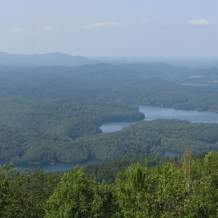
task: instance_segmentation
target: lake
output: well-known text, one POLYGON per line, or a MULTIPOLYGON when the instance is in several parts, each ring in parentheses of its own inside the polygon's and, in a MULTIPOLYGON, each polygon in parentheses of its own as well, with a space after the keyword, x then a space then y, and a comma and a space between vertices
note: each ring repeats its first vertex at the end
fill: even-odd
MULTIPOLYGON (((189 121, 193 123, 218 123, 218 113, 205 111, 205 112, 194 111, 180 110, 169 108, 160 107, 146 106, 139 106, 139 111, 145 115, 145 119, 146 121, 150 121, 158 119, 175 119, 185 121, 189 121)), ((122 130, 122 129, 130 126, 136 122, 114 122, 112 123, 106 123, 100 126, 101 131, 104 133, 111 133, 116 132, 122 130)))
POLYGON ((59 163, 58 164, 50 165, 48 164, 36 166, 26 165, 21 166, 17 167, 17 169, 22 171, 35 170, 39 170, 45 172, 64 172, 74 168, 75 166, 73 164, 69 164, 59 163))
MULTIPOLYGON (((218 123, 218 113, 210 112, 204 112, 192 111, 180 110, 169 108, 158 107, 146 106, 139 106, 139 111, 145 115, 145 119, 146 121, 150 121, 158 119, 171 119, 184 120, 189 121, 195 123, 218 123)), ((39 169, 45 172, 59 172, 66 171, 71 169, 76 166, 69 164, 57 164, 53 165, 45 164, 47 165, 37 166, 26 166, 18 167, 18 169, 23 170, 34 170, 39 169)), ((111 133, 119 131, 132 125, 136 123, 137 122, 115 122, 111 123, 106 123, 101 126, 100 127, 103 133, 111 133)), ((0 165, 3 164, 0 161, 0 165)), ((167 155, 170 156, 171 154, 167 155)), ((96 163, 91 163, 94 164, 96 163)))
MULTIPOLYGON (((84 167, 92 165, 100 164, 102 162, 98 161, 94 160, 95 161, 89 161, 87 164, 86 162, 82 163, 75 164, 69 163, 70 164, 64 163, 49 164, 37 165, 27 165, 29 164, 16 166, 14 167, 21 171, 34 171, 39 170, 45 172, 63 172, 68 171, 78 166, 80 167, 84 167)), ((5 163, 1 161, 0 162, 0 166, 3 166, 5 163)))

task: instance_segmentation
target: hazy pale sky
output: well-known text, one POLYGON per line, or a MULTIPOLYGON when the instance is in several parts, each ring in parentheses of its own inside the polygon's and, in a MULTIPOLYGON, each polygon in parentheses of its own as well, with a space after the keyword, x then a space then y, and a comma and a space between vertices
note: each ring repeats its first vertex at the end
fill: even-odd
POLYGON ((69 53, 74 55, 97 56, 154 57, 218 57, 218 0, 0 0, 0 51, 15 53, 40 53, 58 51, 69 53))

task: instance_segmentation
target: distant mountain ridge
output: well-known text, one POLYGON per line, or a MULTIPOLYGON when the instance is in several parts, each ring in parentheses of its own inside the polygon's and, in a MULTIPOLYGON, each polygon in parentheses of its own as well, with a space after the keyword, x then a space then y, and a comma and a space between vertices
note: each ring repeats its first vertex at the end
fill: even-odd
POLYGON ((29 55, 25 54, 11 54, 4 52, 0 52, 0 65, 5 66, 19 66, 17 67, 24 66, 51 66, 49 65, 56 66, 77 66, 87 64, 94 64, 99 63, 97 60, 91 59, 81 56, 74 56, 59 52, 52 53, 38 54, 33 54, 29 55))

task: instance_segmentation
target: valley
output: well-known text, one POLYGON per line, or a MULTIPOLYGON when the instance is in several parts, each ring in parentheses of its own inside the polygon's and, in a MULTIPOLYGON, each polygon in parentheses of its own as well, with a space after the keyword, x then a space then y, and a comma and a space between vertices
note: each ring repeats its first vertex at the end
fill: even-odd
MULTIPOLYGON (((156 153, 162 155, 174 149, 178 155, 188 147, 183 147, 184 142, 180 142, 177 136, 172 135, 174 143, 159 138, 159 133, 154 129, 164 122, 166 130, 174 122, 180 127, 191 128, 192 136, 185 132, 183 137, 190 149, 197 153, 204 153, 211 149, 216 150, 217 146, 216 138, 202 141, 195 135, 195 131, 203 131, 199 133, 211 137, 216 131, 218 104, 218 88, 214 84, 210 86, 192 86, 184 87, 181 83, 190 79, 190 75, 194 75, 191 80, 202 78, 195 76, 197 70, 199 75, 204 75, 211 71, 207 79, 215 79, 218 69, 203 69, 199 70, 191 68, 178 67, 157 63, 150 64, 96 64, 71 67, 53 66, 25 68, 18 67, 0 68, 0 134, 1 138, 0 147, 0 160, 5 163, 10 163, 17 166, 21 165, 37 167, 44 166, 55 166, 61 164, 80 165, 110 160, 122 156, 141 154, 145 156, 156 153), (128 126, 133 123, 130 127, 118 132, 113 132, 128 126), (110 134, 101 134, 105 127, 110 134), (152 126, 153 131, 146 131, 148 125, 152 126), (138 109, 136 105, 148 105, 138 109), (140 133, 135 132, 141 124, 140 133), (171 119, 177 119, 182 121, 171 121, 171 119), (184 122, 183 120, 194 122, 192 123, 184 122), (147 121, 153 120, 151 125, 147 121), (176 146, 181 143, 181 148, 176 146)), ((180 133, 175 130, 176 134, 180 133)))

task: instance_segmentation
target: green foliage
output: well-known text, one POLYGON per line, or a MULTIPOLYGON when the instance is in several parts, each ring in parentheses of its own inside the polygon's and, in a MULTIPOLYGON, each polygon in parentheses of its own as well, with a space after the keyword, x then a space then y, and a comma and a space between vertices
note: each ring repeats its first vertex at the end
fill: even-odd
MULTIPOLYGON (((142 122, 124 130, 111 134, 104 134, 86 138, 81 138, 75 142, 82 148, 88 148, 93 158, 102 161, 128 157, 132 155, 150 156, 151 155, 159 155, 167 157, 175 157, 181 155, 186 149, 192 149, 195 154, 200 154, 205 153, 211 150, 216 150, 218 141, 218 124, 192 124, 188 122, 183 122, 172 120, 155 120, 157 121, 142 122), (206 130, 211 133, 207 135, 207 140, 205 140, 203 134, 206 130), (210 139, 210 144, 206 141, 210 139)), ((69 154, 72 147, 68 146, 65 148, 69 154)))
POLYGON ((173 217, 178 210, 182 200, 185 196, 184 185, 184 179, 179 169, 172 165, 168 164, 156 169, 148 169, 143 167, 139 165, 134 166, 128 169, 116 182, 116 193, 121 213, 120 217, 136 217, 140 218, 145 217, 173 217))
POLYGON ((10 168, 1 168, 0 171, 0 218, 10 218, 14 217, 21 218, 40 218, 44 216, 44 205, 47 199, 51 194, 58 181, 58 176, 52 175, 47 175, 41 172, 21 173, 14 170, 10 168))
POLYGON ((111 217, 110 215, 113 203, 112 196, 109 186, 103 184, 98 186, 94 181, 87 179, 82 171, 77 169, 72 172, 67 173, 64 175, 55 191, 48 201, 47 213, 46 217, 51 218, 55 217, 60 218, 64 218, 73 217, 77 218, 88 217, 111 217))
POLYGON ((141 120, 145 117, 133 105, 152 105, 186 109, 218 111, 218 91, 217 86, 213 85, 212 81, 217 79, 217 69, 192 69, 175 67, 162 64, 123 64, 117 65, 99 64, 74 67, 49 67, 27 68, 0 67, 0 160, 17 164, 41 164, 48 163, 52 164, 60 162, 69 163, 76 163, 87 162, 95 160, 109 160, 116 154, 115 158, 125 155, 141 153, 146 155, 156 151, 156 147, 172 150, 174 145, 176 145, 175 151, 184 150, 185 144, 190 146, 194 151, 202 152, 217 148, 217 127, 212 128, 202 125, 202 129, 198 126, 186 125, 190 133, 182 131, 182 138, 179 142, 180 135, 177 130, 169 135, 168 131, 164 136, 159 133, 163 130, 158 130, 153 123, 154 131, 149 130, 146 135, 147 128, 142 126, 138 135, 133 129, 129 132, 107 136, 95 136, 100 133, 99 127, 102 123, 116 121, 136 121, 141 120), (206 86, 195 86, 202 83, 206 86))
MULTIPOLYGON (((19 172, 9 167, 0 168, 0 218, 7 218, 15 217, 22 218, 39 218, 43 217, 50 218, 122 218, 166 218, 170 217, 187 218, 213 218, 217 217, 218 203, 218 176, 217 159, 218 153, 211 152, 202 158, 195 158, 191 160, 190 173, 190 188, 186 189, 187 176, 184 170, 183 163, 176 164, 165 160, 160 165, 158 160, 154 167, 149 160, 129 165, 125 160, 122 165, 119 161, 110 166, 114 166, 115 170, 120 167, 120 172, 116 177, 115 181, 109 184, 104 182, 98 182, 92 177, 86 175, 82 169, 77 168, 64 174, 50 174, 39 172, 19 172), (124 169, 125 162, 127 168, 124 169)), ((103 164, 101 173, 101 165, 98 169, 98 174, 107 174, 103 164)))

